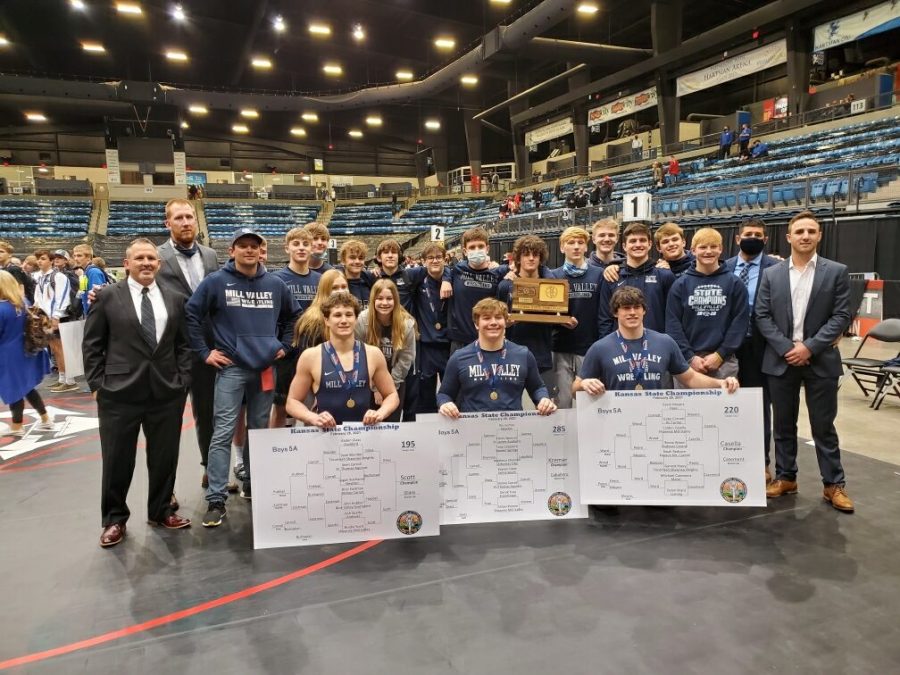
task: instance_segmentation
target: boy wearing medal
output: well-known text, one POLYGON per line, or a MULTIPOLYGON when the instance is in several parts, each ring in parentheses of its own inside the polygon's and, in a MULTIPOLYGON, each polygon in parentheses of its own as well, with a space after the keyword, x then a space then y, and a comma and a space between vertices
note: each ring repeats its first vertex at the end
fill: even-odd
POLYGON ((643 293, 638 289, 624 285, 613 293, 610 308, 612 316, 618 321, 618 329, 598 341, 589 349, 572 388, 573 396, 579 391, 585 391, 592 395, 601 395, 607 390, 632 390, 636 391, 665 388, 664 374, 669 374, 686 388, 724 388, 731 394, 739 388, 737 377, 713 378, 690 368, 676 342, 669 336, 644 327, 646 305, 643 293))
POLYGON ((329 296, 321 305, 328 341, 306 350, 299 357, 296 374, 289 390, 286 408, 289 415, 311 426, 327 429, 346 422, 361 422, 367 425, 378 424, 388 418, 398 407, 399 400, 390 371, 380 349, 355 339, 355 330, 360 304, 347 292, 337 292, 329 296), (382 396, 382 404, 376 409, 369 408, 372 388, 382 396), (311 391, 315 397, 315 410, 311 410, 303 402, 311 391))
POLYGON ((455 420, 464 412, 515 411, 522 410, 522 393, 526 388, 540 415, 549 415, 557 409, 541 379, 535 358, 527 348, 506 340, 505 335, 508 312, 506 304, 494 298, 484 298, 473 307, 472 314, 478 337, 473 343, 458 350, 451 355, 438 396, 439 413, 455 420))

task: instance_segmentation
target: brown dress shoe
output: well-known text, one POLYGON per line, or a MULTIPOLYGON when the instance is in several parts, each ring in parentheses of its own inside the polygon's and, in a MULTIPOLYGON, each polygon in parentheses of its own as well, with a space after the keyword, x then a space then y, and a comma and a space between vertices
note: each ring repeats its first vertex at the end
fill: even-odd
POLYGON ((825 485, 823 492, 823 498, 830 503, 835 509, 846 512, 854 512, 854 505, 852 501, 846 493, 843 485, 825 485))
POLYGON ((126 534, 126 527, 125 523, 115 523, 106 527, 101 534, 100 543, 100 547, 110 547, 114 546, 122 541, 126 534))
POLYGON ((787 494, 795 494, 798 490, 796 481, 790 481, 782 479, 776 479, 769 484, 766 489, 766 494, 767 498, 775 498, 787 494))
POLYGON ((148 520, 149 524, 163 527, 167 529, 179 529, 188 527, 192 524, 190 519, 184 518, 175 513, 172 513, 161 521, 156 521, 148 520))

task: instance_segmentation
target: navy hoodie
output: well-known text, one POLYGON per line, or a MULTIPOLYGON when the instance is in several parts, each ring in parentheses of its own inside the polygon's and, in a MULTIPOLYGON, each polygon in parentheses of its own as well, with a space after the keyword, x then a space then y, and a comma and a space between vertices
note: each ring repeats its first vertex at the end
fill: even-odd
POLYGON ((748 292, 743 282, 722 264, 716 271, 706 276, 692 267, 674 283, 668 296, 666 314, 666 333, 675 340, 686 360, 690 361, 698 352, 717 352, 723 360, 729 358, 741 345, 747 332, 749 321, 748 292))
POLYGON ((604 270, 610 265, 616 265, 621 266, 625 264, 625 257, 623 254, 614 251, 612 259, 609 263, 604 262, 598 258, 595 251, 590 254, 588 261, 588 265, 592 267, 598 267, 604 270))
POLYGON ((680 277, 694 266, 696 259, 694 255, 691 251, 686 251, 683 257, 675 261, 668 261, 669 267, 676 279, 680 277))
POLYGON ((261 371, 272 365, 279 350, 290 352, 294 319, 300 314, 299 306, 285 283, 273 274, 267 273, 263 265, 258 265, 255 276, 249 277, 238 272, 232 259, 220 270, 208 276, 202 281, 186 304, 186 317, 191 347, 205 361, 213 348, 221 351, 238 366, 250 370, 261 371), (204 334, 204 324, 212 325, 213 347, 208 346, 204 334))
POLYGON ((583 275, 577 277, 566 274, 564 266, 551 270, 549 277, 567 280, 569 285, 569 316, 575 317, 579 324, 573 329, 558 325, 553 335, 553 352, 568 354, 585 355, 590 346, 599 339, 600 314, 599 307, 600 298, 599 291, 603 283, 603 269, 588 265, 583 275))
POLYGON ((656 268, 654 261, 649 259, 638 268, 632 268, 625 264, 619 268, 619 279, 615 282, 602 281, 600 288, 599 310, 600 314, 600 339, 616 330, 617 323, 610 310, 610 300, 615 289, 625 285, 640 289, 644 294, 647 309, 644 321, 644 326, 658 332, 665 332, 666 308, 666 299, 675 278, 671 271, 663 268, 656 268))
MULTIPOLYGON (((527 348, 535 357, 539 371, 543 372, 552 369, 552 341, 554 328, 553 324, 518 322, 508 326, 506 332, 507 338, 513 342, 527 348)), ((498 289, 498 299, 506 303, 510 311, 510 317, 513 321, 516 315, 512 313, 512 293, 514 281, 505 279, 500 282, 498 289)), ((551 271, 543 265, 539 271, 539 278, 551 278, 551 271)))
POLYGON ((483 299, 496 297, 500 280, 508 271, 508 266, 503 266, 493 269, 475 270, 470 267, 467 261, 463 261, 445 270, 444 279, 451 282, 453 290, 449 310, 450 326, 448 332, 449 340, 469 344, 477 338, 477 332, 472 317, 472 309, 477 302, 483 299))

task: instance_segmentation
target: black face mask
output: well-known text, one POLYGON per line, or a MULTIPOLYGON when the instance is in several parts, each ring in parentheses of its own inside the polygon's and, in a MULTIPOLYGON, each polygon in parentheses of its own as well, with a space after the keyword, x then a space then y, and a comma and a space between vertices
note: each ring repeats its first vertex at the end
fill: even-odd
POLYGON ((740 250, 749 256, 754 257, 760 254, 763 250, 765 246, 765 242, 763 239, 752 237, 745 238, 742 238, 739 243, 740 250))

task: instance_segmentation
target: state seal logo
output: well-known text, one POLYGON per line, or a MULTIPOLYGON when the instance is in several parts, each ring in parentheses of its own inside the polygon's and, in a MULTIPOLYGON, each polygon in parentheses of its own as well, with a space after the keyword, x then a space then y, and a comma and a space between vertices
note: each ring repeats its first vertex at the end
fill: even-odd
POLYGON ((570 496, 563 492, 554 492, 548 499, 548 510, 554 515, 559 517, 567 515, 570 511, 572 506, 572 500, 570 496))
POLYGON ((405 511, 398 516, 397 521, 397 527, 400 532, 405 535, 412 535, 417 533, 422 527, 422 518, 420 514, 414 511, 405 511))
POLYGON ((731 477, 724 480, 720 486, 720 493, 723 499, 729 503, 738 503, 744 500, 747 495, 747 486, 745 482, 735 477, 731 477))

